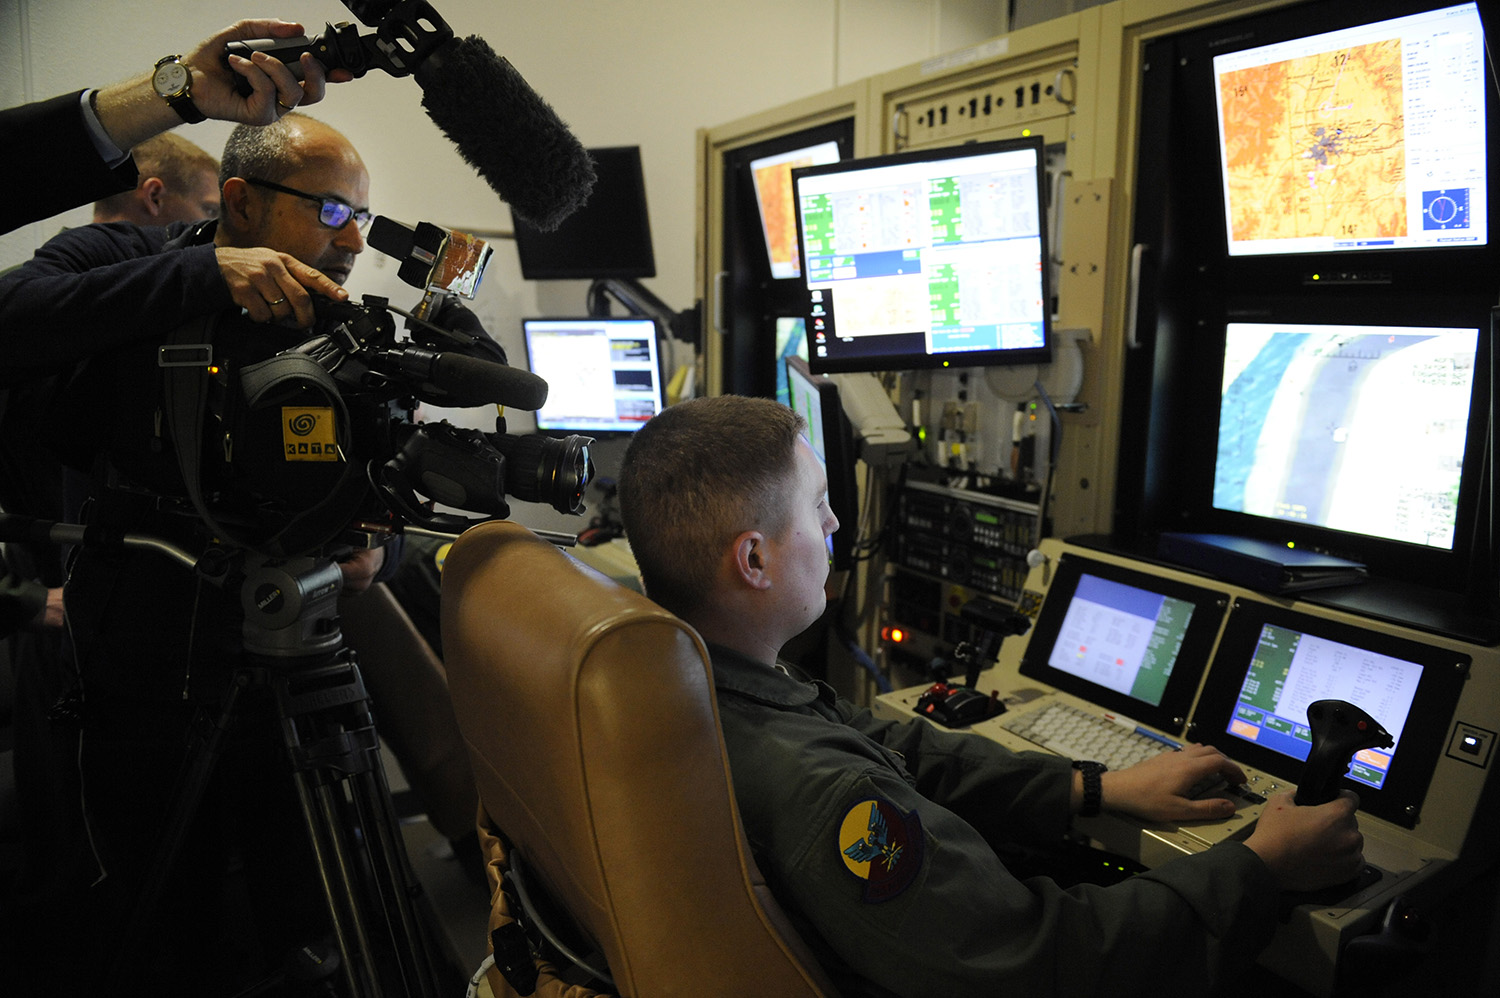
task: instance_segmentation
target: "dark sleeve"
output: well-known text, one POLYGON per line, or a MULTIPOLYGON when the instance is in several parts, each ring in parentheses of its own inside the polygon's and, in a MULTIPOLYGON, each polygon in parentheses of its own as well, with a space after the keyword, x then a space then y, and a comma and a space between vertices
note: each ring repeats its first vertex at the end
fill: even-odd
POLYGON ((30 261, 0 278, 0 385, 15 384, 62 371, 100 351, 158 337, 187 321, 223 311, 234 304, 211 243, 162 253, 162 246, 177 229, 143 228, 125 223, 83 226, 65 231, 41 247, 30 261))
MULTIPOLYGON (((1275 926, 1273 878, 1258 857, 1240 843, 1223 845, 1108 887, 1084 885, 1066 890, 1047 878, 1019 880, 1006 868, 978 830, 949 809, 923 796, 894 768, 870 763, 857 746, 833 732, 809 730, 774 739, 777 750, 758 754, 752 767, 732 765, 737 800, 754 852, 778 898, 811 926, 836 971, 846 968, 891 993, 907 996, 978 994, 1048 996, 1207 994, 1214 979, 1239 966, 1267 943, 1275 926)), ((731 721, 725 729, 768 740, 776 733, 731 721)))
POLYGON ((131 159, 112 169, 104 164, 90 137, 79 106, 81 90, 70 94, 0 111, 0 189, 12 193, 0 201, 0 233, 134 187, 139 175, 131 159))
POLYGON ((1066 833, 1071 821, 1072 768, 1068 760, 1050 753, 1015 752, 983 736, 947 730, 922 719, 895 721, 877 719, 870 711, 842 700, 839 706, 847 724, 899 756, 920 795, 943 804, 992 841, 1055 843, 1066 833))

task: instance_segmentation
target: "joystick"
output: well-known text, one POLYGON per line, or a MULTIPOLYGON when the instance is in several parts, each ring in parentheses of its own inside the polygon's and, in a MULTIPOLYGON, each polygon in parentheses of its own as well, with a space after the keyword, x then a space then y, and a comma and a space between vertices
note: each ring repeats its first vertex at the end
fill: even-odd
POLYGON ((1353 755, 1363 749, 1394 746, 1394 739, 1383 727, 1359 707, 1341 700, 1329 699, 1312 702, 1307 708, 1312 744, 1295 797, 1295 804, 1309 806, 1324 804, 1334 799, 1338 793, 1338 781, 1348 772, 1353 755))
POLYGON ((972 627, 973 640, 960 642, 953 652, 953 659, 964 667, 964 685, 949 684, 945 678, 936 682, 919 697, 916 708, 918 714, 951 727, 962 727, 1001 714, 1006 708, 994 694, 985 695, 976 688, 979 676, 984 667, 994 662, 1004 637, 1026 633, 1031 621, 1023 614, 1003 608, 983 599, 974 599, 960 608, 960 618, 972 627))

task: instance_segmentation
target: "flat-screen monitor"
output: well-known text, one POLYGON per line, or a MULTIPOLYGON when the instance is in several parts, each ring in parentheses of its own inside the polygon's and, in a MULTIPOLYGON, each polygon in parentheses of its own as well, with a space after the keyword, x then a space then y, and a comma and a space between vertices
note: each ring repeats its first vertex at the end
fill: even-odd
POLYGON ((1040 136, 921 151, 793 170, 799 248, 804 265, 810 366, 815 372, 880 371, 1040 362, 1049 360, 1050 299, 1045 211, 1044 145, 1040 136))
POLYGON ((801 273, 796 227, 791 171, 796 168, 835 163, 841 158, 837 141, 828 140, 808 146, 768 155, 752 160, 749 164, 771 276, 779 280, 799 277, 801 273))
POLYGON ((855 445, 852 427, 841 404, 837 384, 825 376, 813 374, 804 360, 794 355, 786 358, 784 365, 788 384, 788 405, 802 416, 807 424, 806 439, 823 466, 828 482, 828 500, 832 511, 839 521, 839 528, 827 539, 831 564, 838 570, 848 569, 852 565, 854 543, 858 529, 858 496, 855 475, 855 445))
POLYGON ((607 318, 524 318, 523 331, 529 369, 549 383, 546 403, 534 413, 538 432, 609 434, 633 432, 662 410, 664 402, 662 373, 658 350, 661 332, 657 321, 639 317, 607 318))
POLYGON ((1474 246, 1487 242, 1486 69, 1484 34, 1475 2, 1276 41, 1212 57, 1217 103, 1219 158, 1228 252, 1232 256, 1474 246))
POLYGON ((1216 510, 1448 551, 1455 547, 1464 470, 1475 453, 1475 437, 1484 435, 1484 397, 1476 392, 1479 329, 1341 324, 1229 323, 1226 331, 1212 502, 1216 510))
POLYGON ((1181 732, 1205 672, 1228 598, 1223 592, 1149 575, 1113 564, 1068 554, 1060 560, 1020 663, 1021 673, 1160 730, 1181 732))
POLYGON ((1471 661, 1469 655, 1294 611, 1282 606, 1242 600, 1234 605, 1194 715, 1195 737, 1219 748, 1228 756, 1293 783, 1298 783, 1312 744, 1307 707, 1320 699, 1340 699, 1361 708, 1392 735, 1395 746, 1356 752, 1345 785, 1359 793, 1363 810, 1411 828, 1415 824, 1434 768, 1450 731, 1450 722, 1471 661))
POLYGON ((776 399, 783 404, 789 404, 789 392, 787 366, 785 362, 788 358, 797 357, 806 362, 808 358, 805 320, 799 317, 777 317, 775 321, 776 337, 775 343, 777 376, 776 399))
POLYGON ((543 231, 513 215, 514 235, 523 278, 528 280, 625 278, 630 279, 653 277, 656 273, 642 161, 638 145, 589 149, 588 153, 595 163, 596 184, 586 203, 571 214, 553 231, 543 231))

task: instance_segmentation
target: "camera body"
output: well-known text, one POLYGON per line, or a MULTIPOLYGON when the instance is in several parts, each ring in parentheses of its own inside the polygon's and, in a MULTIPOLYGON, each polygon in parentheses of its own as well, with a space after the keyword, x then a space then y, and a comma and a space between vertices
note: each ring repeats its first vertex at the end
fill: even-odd
MULTIPOLYGON (((448 406, 507 402, 506 393, 545 397, 545 382, 505 366, 502 351, 457 300, 430 292, 424 303, 436 322, 408 316, 409 339, 399 340, 388 300, 369 295, 362 303, 317 300, 318 321, 306 339, 265 359, 241 364, 229 356, 209 366, 203 413, 186 412, 170 398, 191 393, 169 380, 167 411, 175 413, 177 454, 189 493, 198 492, 205 519, 240 545, 278 557, 314 553, 343 539, 353 524, 381 534, 409 524, 455 533, 478 521, 436 508, 438 504, 496 519, 509 516, 508 498, 547 503, 562 512, 580 514, 592 470, 589 439, 507 435, 502 415, 492 433, 417 419, 419 403, 448 406), (202 441, 189 440, 193 423, 202 427, 202 441), (184 453, 199 455, 197 468, 181 460, 184 453)), ((225 316, 212 336, 216 342, 242 342, 246 320, 225 316)), ((201 377, 202 368, 183 366, 183 381, 201 377)))

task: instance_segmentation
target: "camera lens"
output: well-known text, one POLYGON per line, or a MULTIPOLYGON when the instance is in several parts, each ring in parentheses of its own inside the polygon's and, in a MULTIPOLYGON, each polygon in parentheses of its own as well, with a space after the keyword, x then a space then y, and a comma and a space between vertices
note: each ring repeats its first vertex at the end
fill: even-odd
POLYGON ((548 503, 559 512, 576 515, 584 511, 583 497, 594 472, 589 452, 594 438, 576 435, 559 438, 542 435, 507 436, 497 434, 489 438, 506 458, 506 489, 511 498, 528 502, 548 503))

